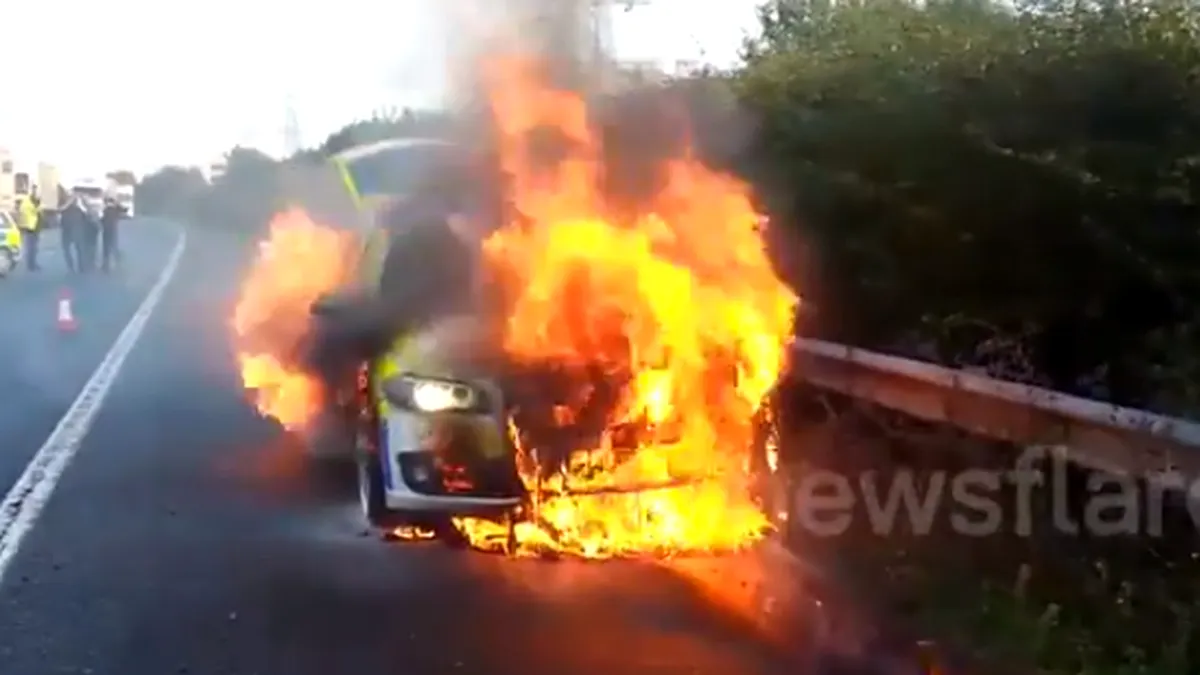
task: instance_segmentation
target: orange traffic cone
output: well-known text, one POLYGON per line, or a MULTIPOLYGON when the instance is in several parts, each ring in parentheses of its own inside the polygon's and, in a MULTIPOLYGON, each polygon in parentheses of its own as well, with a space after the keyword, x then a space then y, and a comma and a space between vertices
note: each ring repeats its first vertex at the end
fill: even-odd
POLYGON ((70 291, 64 288, 59 297, 57 313, 57 325, 60 332, 74 332, 77 328, 77 323, 73 314, 70 291))

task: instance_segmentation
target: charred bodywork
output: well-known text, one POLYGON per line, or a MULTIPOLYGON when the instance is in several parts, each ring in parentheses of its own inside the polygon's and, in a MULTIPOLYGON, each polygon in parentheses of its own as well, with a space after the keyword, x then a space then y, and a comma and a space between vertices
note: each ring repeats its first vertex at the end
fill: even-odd
POLYGON ((356 206, 362 249, 343 290, 315 303, 308 358, 331 392, 329 410, 314 449, 355 459, 357 466, 359 496, 365 517, 374 525, 390 529, 410 524, 449 531, 449 518, 462 515, 506 517, 523 503, 525 495, 506 427, 506 402, 494 377, 480 357, 485 339, 469 345, 463 338, 486 336, 472 305, 475 284, 474 244, 453 227, 452 220, 479 217, 455 187, 454 147, 439 141, 396 141, 347 152, 334 161, 356 206))

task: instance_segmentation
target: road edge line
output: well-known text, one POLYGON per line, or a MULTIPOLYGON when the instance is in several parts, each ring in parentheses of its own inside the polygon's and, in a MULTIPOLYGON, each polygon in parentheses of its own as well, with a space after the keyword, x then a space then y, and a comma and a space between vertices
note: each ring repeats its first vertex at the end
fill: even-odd
POLYGON ((187 244, 187 230, 180 226, 178 239, 158 278, 78 395, 0 504, 0 587, 24 539, 32 530, 62 476, 80 447, 104 401, 120 373, 126 359, 138 342, 150 317, 175 274, 187 244))

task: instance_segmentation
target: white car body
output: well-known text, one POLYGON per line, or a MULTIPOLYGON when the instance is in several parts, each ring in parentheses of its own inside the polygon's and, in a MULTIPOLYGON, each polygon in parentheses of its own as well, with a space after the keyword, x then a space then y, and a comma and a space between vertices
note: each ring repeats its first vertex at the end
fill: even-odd
POLYGON ((22 238, 12 217, 0 210, 0 279, 7 277, 15 268, 17 264, 21 259, 22 249, 22 238))
MULTIPOLYGON (((486 391, 493 408, 489 411, 463 412, 408 409, 390 401, 382 391, 383 382, 375 380, 372 384, 379 392, 379 451, 377 456, 366 461, 379 461, 383 480, 384 503, 388 509, 406 512, 493 512, 516 507, 521 501, 520 495, 491 496, 469 495, 433 495, 416 489, 408 483, 411 470, 405 471, 405 463, 420 464, 418 458, 431 455, 431 435, 436 435, 442 418, 475 419, 482 422, 473 428, 479 435, 471 435, 472 444, 495 448, 497 461, 509 457, 503 401, 499 388, 488 380, 471 380, 469 387, 486 391)), ((447 318, 411 337, 402 353, 394 350, 381 358, 395 364, 399 373, 412 374, 408 369, 416 364, 437 362, 480 331, 472 318, 447 318)), ((372 379, 379 378, 378 367, 372 379)))

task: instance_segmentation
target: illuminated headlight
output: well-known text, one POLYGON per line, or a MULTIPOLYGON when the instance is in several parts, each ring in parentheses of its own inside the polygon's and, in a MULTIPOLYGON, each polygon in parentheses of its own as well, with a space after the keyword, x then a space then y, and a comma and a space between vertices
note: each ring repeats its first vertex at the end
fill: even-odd
POLYGON ((468 383, 452 380, 411 376, 398 376, 385 382, 384 389, 387 398, 393 403, 401 407, 421 412, 433 413, 440 412, 487 412, 490 408, 489 397, 478 388, 468 383))

